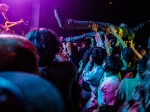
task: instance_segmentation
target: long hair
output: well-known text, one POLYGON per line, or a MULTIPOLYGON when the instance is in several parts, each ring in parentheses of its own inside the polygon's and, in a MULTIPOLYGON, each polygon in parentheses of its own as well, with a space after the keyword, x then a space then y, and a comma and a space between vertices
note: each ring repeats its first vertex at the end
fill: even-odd
POLYGON ((55 55, 59 52, 60 48, 60 43, 55 32, 49 29, 43 28, 35 28, 33 29, 27 34, 26 38, 30 41, 32 42, 36 49, 39 56, 39 66, 47 66, 50 62, 54 60, 55 55))

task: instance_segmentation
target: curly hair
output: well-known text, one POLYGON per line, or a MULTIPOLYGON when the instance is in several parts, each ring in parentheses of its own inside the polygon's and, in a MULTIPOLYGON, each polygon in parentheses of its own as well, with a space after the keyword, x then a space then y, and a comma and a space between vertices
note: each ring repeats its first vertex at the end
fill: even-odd
POLYGON ((54 60, 55 55, 59 52, 60 48, 60 43, 55 32, 49 29, 43 28, 35 28, 31 30, 26 36, 27 39, 32 42, 36 49, 39 56, 39 66, 45 66, 49 64, 49 61, 50 63, 53 59, 54 60))
POLYGON ((110 55, 112 56, 107 56, 105 60, 105 66, 103 67, 105 71, 106 71, 110 72, 114 74, 118 74, 121 69, 123 65, 123 63, 121 59, 117 56, 116 56, 110 55))
POLYGON ((94 47, 91 55, 94 62, 95 64, 96 62, 96 64, 101 66, 103 63, 103 62, 107 55, 106 50, 100 47, 94 47))

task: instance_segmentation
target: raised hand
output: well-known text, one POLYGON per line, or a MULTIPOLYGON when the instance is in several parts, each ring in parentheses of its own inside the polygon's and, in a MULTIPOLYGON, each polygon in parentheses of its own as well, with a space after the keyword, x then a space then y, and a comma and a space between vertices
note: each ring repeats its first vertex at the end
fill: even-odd
POLYGON ((92 31, 97 32, 98 30, 98 25, 94 23, 93 23, 92 27, 92 31))
MULTIPOLYGON (((110 32, 110 33, 115 34, 116 34, 116 31, 114 26, 109 26, 110 32)), ((108 31, 109 31, 109 30, 108 29, 108 31)))

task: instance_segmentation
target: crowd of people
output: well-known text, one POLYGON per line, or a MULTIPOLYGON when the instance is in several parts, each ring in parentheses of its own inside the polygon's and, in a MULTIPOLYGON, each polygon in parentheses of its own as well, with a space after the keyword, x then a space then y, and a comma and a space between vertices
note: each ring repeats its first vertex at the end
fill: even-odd
MULTIPOLYGON (((150 108, 150 59, 149 61, 150 53, 149 45, 143 54, 135 48, 134 40, 136 37, 134 32, 141 28, 149 22, 149 21, 140 24, 130 30, 124 23, 118 26, 108 23, 88 21, 78 21, 71 19, 67 19, 60 15, 56 9, 54 13, 60 27, 66 29, 68 28, 77 29, 91 28, 91 32, 77 36, 64 38, 63 36, 59 37, 53 30, 46 28, 35 28, 30 30, 25 37, 17 35, 4 33, 0 34, 0 111, 5 112, 149 112, 150 108)), ((9 7, 5 4, 0 4, 0 11, 2 14, 2 18, 0 15, 0 26, 2 30, 6 30, 5 21, 5 14, 9 7)))

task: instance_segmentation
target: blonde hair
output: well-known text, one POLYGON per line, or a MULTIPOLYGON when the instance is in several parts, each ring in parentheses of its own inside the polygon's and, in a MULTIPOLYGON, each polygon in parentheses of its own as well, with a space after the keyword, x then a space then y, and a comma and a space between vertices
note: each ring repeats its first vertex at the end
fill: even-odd
POLYGON ((0 12, 4 11, 4 9, 8 9, 9 7, 9 6, 3 3, 1 3, 0 6, 0 12))

